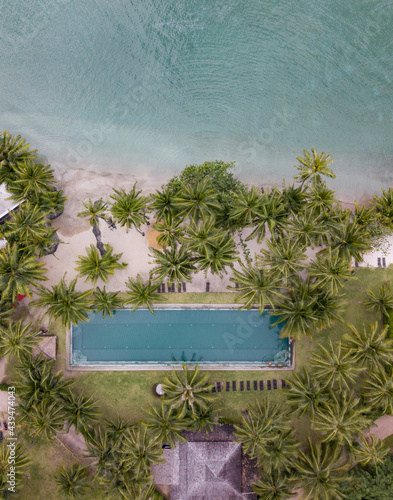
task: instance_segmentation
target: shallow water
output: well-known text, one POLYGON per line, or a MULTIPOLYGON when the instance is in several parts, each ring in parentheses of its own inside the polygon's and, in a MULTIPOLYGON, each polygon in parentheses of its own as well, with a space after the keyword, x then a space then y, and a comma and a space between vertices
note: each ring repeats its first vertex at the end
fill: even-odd
POLYGON ((241 177, 261 183, 280 183, 283 176, 291 178, 296 155, 312 147, 333 153, 339 180, 330 184, 340 191, 359 198, 378 191, 381 185, 393 184, 393 115, 391 85, 393 79, 392 40, 392 2, 377 0, 230 0, 223 2, 196 0, 136 0, 132 1, 86 0, 77 3, 70 0, 0 0, 0 47, 3 56, 0 61, 0 128, 20 133, 58 168, 85 168, 166 177, 188 164, 213 159, 235 160, 241 177))

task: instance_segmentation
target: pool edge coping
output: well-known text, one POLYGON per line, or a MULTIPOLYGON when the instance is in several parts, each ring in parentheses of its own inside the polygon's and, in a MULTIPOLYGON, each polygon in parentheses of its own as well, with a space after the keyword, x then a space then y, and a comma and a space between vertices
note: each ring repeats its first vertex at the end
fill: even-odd
MULTIPOLYGON (((66 330, 66 370, 75 372, 96 371, 163 371, 182 370, 182 364, 166 365, 151 365, 147 364, 143 365, 108 365, 72 366, 70 362, 71 350, 71 331, 69 327, 66 330)), ((291 364, 288 366, 261 366, 233 365, 235 366, 215 365, 207 366, 196 363, 184 363, 190 367, 198 365, 201 371, 293 371, 295 368, 295 341, 292 340, 290 352, 291 354, 291 364)), ((238 304, 160 304, 156 304, 154 309, 239 309, 238 304)), ((123 308, 127 310, 132 308, 123 308)))

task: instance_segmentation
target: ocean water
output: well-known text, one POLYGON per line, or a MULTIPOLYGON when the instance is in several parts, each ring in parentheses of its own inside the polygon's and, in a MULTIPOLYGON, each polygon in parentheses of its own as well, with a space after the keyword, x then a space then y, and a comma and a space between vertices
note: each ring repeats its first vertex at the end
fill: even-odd
POLYGON ((262 184, 280 184, 283 177, 290 178, 295 172, 293 165, 303 148, 316 148, 333 154, 337 162, 333 166, 339 178, 331 187, 359 199, 393 183, 393 36, 393 7, 390 1, 370 0, 163 0, 0 0, 0 128, 20 133, 56 167, 63 169, 83 168, 92 170, 133 173, 167 178, 187 165, 215 159, 235 160, 239 177, 262 184))

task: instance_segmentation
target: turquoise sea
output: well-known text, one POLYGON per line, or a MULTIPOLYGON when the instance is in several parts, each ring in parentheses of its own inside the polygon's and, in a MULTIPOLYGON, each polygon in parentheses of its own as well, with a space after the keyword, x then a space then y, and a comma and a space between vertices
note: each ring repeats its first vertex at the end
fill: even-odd
POLYGON ((80 168, 168 176, 189 164, 211 159, 236 160, 239 176, 261 183, 281 183, 282 176, 292 177, 296 155, 312 147, 332 153, 336 159, 334 168, 340 179, 331 186, 359 199, 393 182, 393 36, 393 6, 391 1, 369 0, 132 0, 0 0, 0 128, 20 133, 54 165, 60 168, 80 168))

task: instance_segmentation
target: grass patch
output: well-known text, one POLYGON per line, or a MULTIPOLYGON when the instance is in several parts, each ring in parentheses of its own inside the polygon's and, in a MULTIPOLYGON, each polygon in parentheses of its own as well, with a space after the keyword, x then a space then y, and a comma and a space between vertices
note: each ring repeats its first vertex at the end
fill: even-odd
MULTIPOLYGON (((55 480, 55 476, 62 466, 68 467, 75 463, 79 464, 79 462, 60 442, 55 439, 50 442, 35 441, 33 447, 28 453, 31 460, 29 475, 17 497, 22 500, 30 500, 34 498, 45 498, 45 500, 58 500, 60 497, 58 491, 58 486, 55 480)), ((104 498, 94 483, 91 488, 83 499, 96 498, 97 500, 104 498)))
MULTIPOLYGON (((160 401, 153 393, 153 385, 160 382, 171 372, 157 371, 127 371, 65 372, 65 356, 66 332, 58 321, 51 324, 50 331, 58 336, 58 353, 56 368, 75 378, 75 390, 95 397, 101 407, 102 418, 113 419, 119 415, 132 424, 146 417, 144 410, 151 404, 156 404, 160 401)), ((349 279, 343 291, 345 302, 343 317, 343 324, 339 322, 319 333, 313 338, 305 338, 296 342, 296 370, 308 365, 310 356, 319 343, 328 347, 330 340, 334 342, 339 341, 348 330, 344 322, 352 323, 358 328, 380 319, 375 313, 366 310, 362 303, 367 297, 367 288, 376 289, 384 282, 393 282, 393 266, 385 269, 357 269, 355 275, 349 279)), ((285 395, 281 389, 266 391, 266 380, 287 378, 291 375, 290 371, 273 370, 269 371, 232 371, 208 371, 210 381, 222 381, 224 385, 221 393, 215 393, 219 415, 228 421, 236 423, 241 421, 241 412, 249 404, 268 398, 283 405, 283 411, 286 411, 285 395), (265 380, 265 391, 253 391, 253 380, 265 380), (251 391, 240 392, 240 381, 251 381, 251 391), (232 380, 237 380, 237 392, 232 392, 232 380), (231 392, 225 392, 225 385, 228 380, 231 384, 231 392)), ((31 467, 30 478, 19 495, 20 499, 43 498, 50 500, 58 498, 57 489, 53 477, 61 465, 70 465, 77 460, 54 440, 52 443, 35 445, 30 455, 34 461, 31 467)), ((185 304, 231 304, 235 302, 236 293, 169 293, 163 294, 168 303, 185 304)), ((321 435, 311 430, 311 424, 308 418, 299 419, 295 418, 293 422, 297 439, 304 443, 307 436, 319 441, 321 435)), ((14 368, 19 362, 12 360, 7 366, 7 381, 15 380, 14 368)), ((88 497, 99 500, 103 497, 93 483, 93 489, 89 491, 88 497)), ((393 435, 385 439, 386 445, 393 449, 393 435)))

